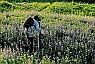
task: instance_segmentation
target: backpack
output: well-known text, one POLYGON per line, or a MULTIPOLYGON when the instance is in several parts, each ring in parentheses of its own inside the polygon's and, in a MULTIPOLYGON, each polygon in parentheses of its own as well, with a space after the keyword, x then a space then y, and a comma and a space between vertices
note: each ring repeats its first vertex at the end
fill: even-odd
POLYGON ((34 35, 34 30, 31 29, 33 28, 29 28, 34 25, 34 21, 33 18, 30 17, 26 19, 23 27, 25 27, 25 31, 24 31, 27 37, 33 37, 34 35))
POLYGON ((33 26, 34 22, 33 18, 29 17, 30 18, 26 19, 23 27, 28 28, 31 26, 33 26))

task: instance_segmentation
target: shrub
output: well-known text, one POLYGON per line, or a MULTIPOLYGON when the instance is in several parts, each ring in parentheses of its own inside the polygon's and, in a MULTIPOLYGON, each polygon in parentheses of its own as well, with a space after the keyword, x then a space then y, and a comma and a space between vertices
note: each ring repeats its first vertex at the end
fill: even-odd
POLYGON ((0 4, 0 8, 1 6, 0 10, 1 12, 8 11, 15 9, 17 7, 15 5, 6 1, 1 1, 0 4))
POLYGON ((45 9, 43 11, 50 12, 54 13, 53 12, 57 13, 70 14, 84 15, 90 16, 94 16, 95 14, 94 10, 95 12, 95 5, 94 4, 90 4, 78 3, 74 3, 76 2, 72 3, 60 2, 55 2, 50 6, 49 6, 45 9))

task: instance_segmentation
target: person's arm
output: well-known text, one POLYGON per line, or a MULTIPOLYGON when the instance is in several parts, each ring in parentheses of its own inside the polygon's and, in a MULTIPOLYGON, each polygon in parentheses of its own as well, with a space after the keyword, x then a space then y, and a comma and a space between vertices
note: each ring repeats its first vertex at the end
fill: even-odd
POLYGON ((35 19, 34 21, 36 30, 39 31, 41 31, 41 28, 39 28, 39 24, 35 19))
POLYGON ((33 26, 31 26, 31 29, 35 29, 35 27, 33 26))

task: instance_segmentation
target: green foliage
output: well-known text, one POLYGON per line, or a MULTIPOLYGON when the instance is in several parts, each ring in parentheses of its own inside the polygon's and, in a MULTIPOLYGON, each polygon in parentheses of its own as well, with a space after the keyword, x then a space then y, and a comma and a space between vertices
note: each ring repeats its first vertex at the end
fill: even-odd
POLYGON ((73 2, 70 3, 66 2, 68 3, 64 2, 56 2, 54 3, 50 6, 45 9, 44 10, 44 11, 49 12, 61 13, 66 14, 71 14, 84 15, 91 16, 95 16, 95 4, 91 4, 79 3, 71 3, 73 2))
POLYGON ((31 3, 10 3, 6 1, 1 1, 0 4, 0 10, 1 12, 8 11, 21 10, 28 10, 32 11, 30 10, 35 11, 40 11, 44 9, 51 4, 47 2, 43 3, 39 3, 35 2, 31 3))
POLYGON ((51 4, 47 2, 43 3, 31 2, 33 3, 19 3, 15 4, 17 5, 19 9, 28 10, 40 11, 44 9, 45 8, 51 4))
POLYGON ((53 13, 69 14, 83 15, 86 16, 84 15, 89 16, 95 16, 95 4, 91 4, 81 3, 69 2, 71 3, 65 2, 56 2, 52 3, 52 4, 48 2, 44 2, 44 3, 39 2, 25 3, 27 2, 19 3, 10 3, 5 1, 1 1, 0 4, 0 10, 1 12, 8 11, 20 10, 18 11, 22 10, 35 11, 39 11, 53 13))
MULTIPOLYGON (((5 0, 9 2, 22 2, 25 1, 25 2, 55 2, 55 1, 60 1, 60 0, 5 0)), ((66 1, 66 0, 63 0, 63 1, 66 1)), ((62 1, 62 0, 61 1, 62 1)))
MULTIPOLYGON (((94 0, 6 0, 4 1, 13 2, 52 2, 50 3, 55 2, 57 1, 58 2, 81 2, 85 3, 83 2, 88 3, 95 3, 94 0)), ((0 0, 3 1, 5 0, 0 0)))
POLYGON ((12 3, 10 3, 6 1, 1 1, 0 4, 0 10, 1 12, 8 11, 15 9, 17 7, 12 3))

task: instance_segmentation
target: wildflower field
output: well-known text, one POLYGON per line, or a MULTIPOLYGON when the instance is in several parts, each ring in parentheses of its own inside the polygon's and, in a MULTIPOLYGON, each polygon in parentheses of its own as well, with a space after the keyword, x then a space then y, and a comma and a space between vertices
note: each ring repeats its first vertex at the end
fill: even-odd
POLYGON ((12 3, 5 1, 0 1, 0 64, 95 64, 95 4, 82 3, 68 2, 52 2, 54 3, 46 2, 34 2, 28 3, 24 2, 20 3, 12 3), (32 55, 30 55, 28 54, 30 53, 25 51, 25 47, 29 44, 27 44, 27 39, 25 36, 23 25, 24 22, 27 17, 36 15, 34 14, 38 14, 41 19, 42 19, 41 24, 42 31, 41 31, 44 36, 44 39, 40 39, 40 51, 38 51, 38 44, 37 46, 38 38, 36 34, 34 41, 34 46, 32 47, 36 49, 37 50, 33 52, 32 55))

